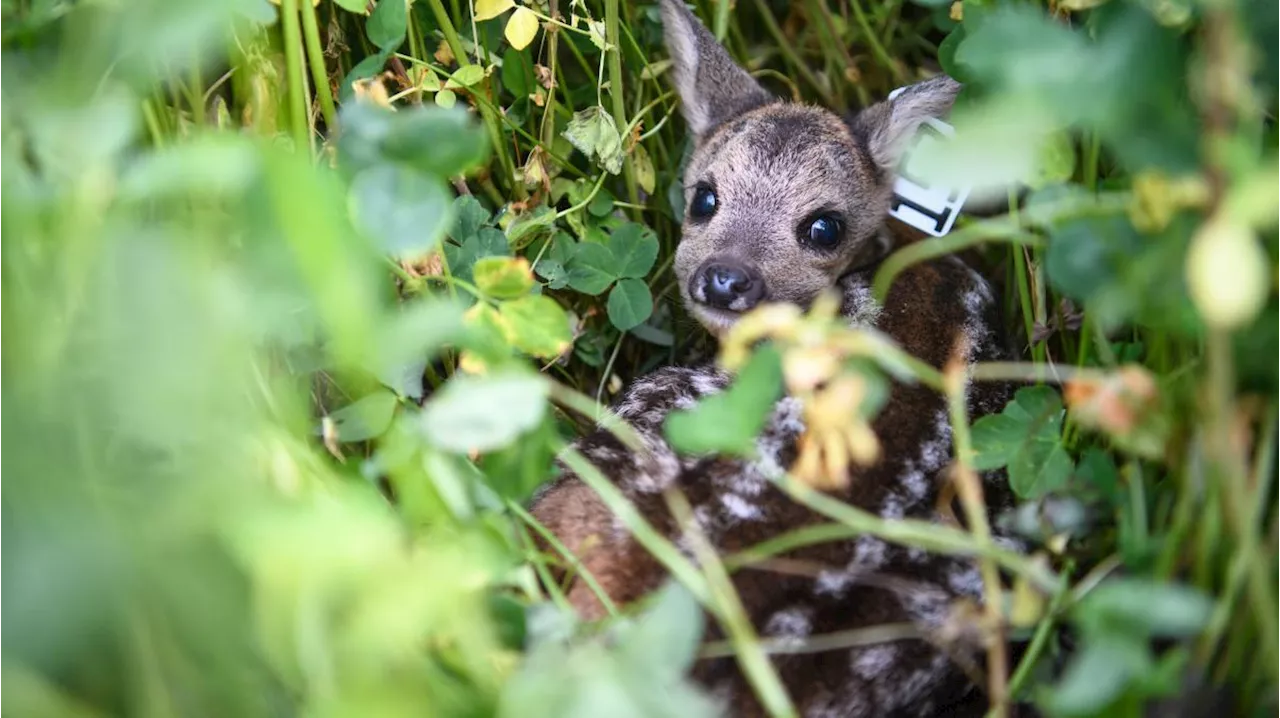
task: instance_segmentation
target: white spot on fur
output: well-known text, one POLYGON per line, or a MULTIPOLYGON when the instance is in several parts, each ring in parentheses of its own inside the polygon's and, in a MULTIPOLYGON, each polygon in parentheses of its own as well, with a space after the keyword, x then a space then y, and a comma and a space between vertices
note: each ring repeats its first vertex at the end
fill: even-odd
POLYGON ((844 316, 850 326, 857 327, 868 327, 875 326, 883 311, 883 306, 875 299, 870 285, 859 276, 851 276, 845 279, 843 288, 844 306, 844 316))
POLYGON ((761 507, 736 494, 730 493, 720 494, 720 503, 732 519, 748 521, 763 519, 764 513, 761 507))
POLYGON ((879 678, 890 672, 899 654, 899 649, 891 644, 882 644, 859 649, 853 652, 852 669, 855 674, 869 681, 879 678))
POLYGON ((982 594, 982 583, 980 573, 974 565, 959 564, 951 567, 946 573, 947 584, 952 591, 961 596, 974 597, 982 594))
POLYGON ((809 636, 811 632, 811 610, 803 607, 793 607, 778 611, 771 615, 765 624, 764 633, 771 637, 785 639, 795 639, 783 642, 790 644, 799 643, 801 639, 809 636))

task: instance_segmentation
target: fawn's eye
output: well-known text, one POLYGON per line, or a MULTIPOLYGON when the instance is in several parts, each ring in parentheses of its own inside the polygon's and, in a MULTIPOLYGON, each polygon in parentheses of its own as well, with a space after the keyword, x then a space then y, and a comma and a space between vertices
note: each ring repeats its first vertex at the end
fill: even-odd
POLYGON ((808 244, 820 249, 833 249, 840 240, 842 227, 839 219, 830 215, 821 215, 810 222, 805 233, 808 244))
POLYGON ((715 193, 709 186, 701 185, 696 188, 690 208, 691 216, 698 219, 706 219, 712 216, 715 212, 717 208, 717 198, 715 193))

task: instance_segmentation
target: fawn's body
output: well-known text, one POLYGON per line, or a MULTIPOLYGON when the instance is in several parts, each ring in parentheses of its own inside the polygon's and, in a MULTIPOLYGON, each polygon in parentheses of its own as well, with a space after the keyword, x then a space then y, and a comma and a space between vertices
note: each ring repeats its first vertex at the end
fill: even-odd
MULTIPOLYGON (((955 257, 912 266, 897 279, 883 306, 872 299, 870 277, 892 243, 885 222, 897 150, 924 117, 944 114, 958 87, 946 77, 916 85, 893 102, 874 106, 847 123, 819 108, 777 103, 732 62, 678 0, 663 3, 665 29, 686 118, 697 142, 685 179, 688 212, 675 266, 689 311, 713 332, 723 332, 742 313, 764 300, 808 304, 820 292, 835 285, 842 294, 842 315, 853 325, 875 326, 915 356, 940 370, 961 347, 970 362, 1005 358, 1003 327, 989 284, 955 257)), ((728 385, 729 378, 713 366, 661 369, 632 383, 615 404, 615 411, 638 430, 648 450, 634 454, 603 429, 578 441, 577 448, 617 485, 651 523, 680 546, 683 532, 670 515, 662 491, 677 486, 691 503, 697 527, 723 555, 798 528, 827 521, 784 495, 767 480, 791 466, 803 428, 798 401, 782 398, 757 442, 758 460, 680 457, 663 441, 662 424, 668 414, 728 385)), ((763 636, 798 642, 823 633, 886 624, 912 624, 937 642, 956 599, 978 599, 982 586, 974 564, 862 537, 819 544, 785 554, 783 565, 741 569, 732 578, 753 625, 763 636)), ((805 717, 957 714, 961 703, 981 704, 963 667, 975 665, 976 646, 960 639, 946 647, 918 638, 773 658, 792 699, 805 717)), ((951 431, 945 398, 924 386, 898 384, 873 424, 883 450, 874 466, 853 469, 848 486, 833 496, 881 516, 941 519, 938 497, 951 456, 951 431)), ((585 484, 568 474, 536 496, 532 513, 572 551, 614 601, 626 604, 659 587, 666 574, 585 484)), ((700 661, 693 673, 737 717, 763 714, 732 658, 700 661)), ((1000 410, 1009 396, 1003 385, 973 385, 968 393, 971 417, 1000 410)), ((603 608, 581 580, 569 587, 570 603, 587 618, 601 617, 603 608)), ((1002 507, 1010 499, 1003 479, 985 485, 989 505, 1002 507)))

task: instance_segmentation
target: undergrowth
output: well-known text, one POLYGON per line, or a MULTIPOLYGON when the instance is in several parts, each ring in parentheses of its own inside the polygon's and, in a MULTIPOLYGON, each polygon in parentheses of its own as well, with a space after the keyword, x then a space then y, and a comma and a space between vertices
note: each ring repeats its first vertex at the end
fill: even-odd
MULTIPOLYGON (((971 625, 990 641, 1025 646, 987 676, 997 715, 1020 703, 1054 715, 1140 715, 1144 705, 1220 691, 1241 716, 1274 712, 1277 685, 1276 512, 1276 4, 1262 0, 1115 0, 910 2, 721 0, 693 3, 735 58, 778 95, 852 111, 941 70, 963 81, 949 172, 988 192, 947 238, 916 243, 884 262, 876 281, 882 296, 898 270, 929 257, 961 250, 1000 286, 1019 361, 973 368, 973 379, 1026 382, 1005 411, 956 434, 973 440, 962 467, 1005 468, 1023 505, 1005 520, 1033 541, 1032 555, 1011 554, 964 530, 866 516, 795 480, 782 485, 832 524, 733 556, 691 562, 632 516, 626 519, 678 580, 635 617, 611 621, 604 642, 562 610, 563 597, 538 579, 564 557, 537 555, 523 502, 553 474, 552 459, 629 380, 661 365, 711 359, 717 349, 682 311, 671 265, 682 210, 680 174, 689 141, 668 81, 657 5, 610 0, 278 0, 137 0, 125 3, 3 2, 3 439, 10 449, 4 497, 4 713, 16 715, 704 715, 708 703, 680 675, 697 655, 761 656, 776 648, 745 627, 731 645, 698 646, 703 604, 717 621, 736 622, 723 573, 805 543, 871 533, 906 545, 979 555, 1003 571, 1003 600, 971 625)), ((626 503, 570 451, 564 459, 625 515, 626 503)), ((954 395, 964 384, 900 360, 906 372, 954 395)), ((759 661, 750 669, 778 715, 790 710, 759 661)), ((749 435, 704 437, 705 422, 685 422, 688 442, 749 442, 749 435)), ((813 638, 828 649, 866 636, 813 638)))

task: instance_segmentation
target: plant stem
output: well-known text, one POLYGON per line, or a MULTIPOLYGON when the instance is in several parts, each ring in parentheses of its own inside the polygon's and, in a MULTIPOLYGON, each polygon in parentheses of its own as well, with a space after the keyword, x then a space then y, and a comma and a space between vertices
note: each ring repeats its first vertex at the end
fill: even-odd
POLYGON ((784 58, 819 95, 825 105, 832 106, 836 105, 835 99, 827 87, 820 82, 817 77, 798 55, 778 25, 765 0, 754 0, 759 15, 767 31, 773 38, 784 58))
MULTIPOLYGON (((972 450, 967 412, 964 363, 957 359, 945 373, 948 388, 947 397, 955 447, 955 468, 953 476, 969 528, 979 545, 989 549, 994 546, 988 521, 981 480, 971 467, 972 450)), ((989 556, 979 558, 979 566, 984 586, 984 606, 988 624, 987 629, 992 632, 987 645, 988 693, 996 718, 1002 718, 1008 714, 1008 672, 1007 649, 1004 636, 1003 593, 998 570, 989 556)))
POLYGON ((714 19, 714 35, 719 42, 723 43, 727 34, 728 30, 731 7, 731 0, 717 0, 716 5, 716 11, 714 19))
MULTIPOLYGON (((514 180, 515 167, 505 145, 497 117, 490 103, 476 103, 488 131, 490 141, 504 175, 502 179, 504 186, 508 186, 519 200, 528 196, 523 184, 514 180)), ((444 37, 461 68, 474 64, 469 58, 448 13, 443 6, 441 0, 426 0, 444 37)), ((487 88, 491 82, 487 79, 483 82, 487 88)), ((477 42, 477 54, 481 50, 477 42)))
POLYGON ((282 42, 284 46, 289 99, 290 130, 297 149, 309 147, 308 114, 307 109, 308 101, 302 67, 303 62, 301 31, 299 25, 299 0, 281 0, 281 22, 282 42))
POLYGON ((316 9, 309 1, 301 0, 303 37, 306 45, 306 52, 316 93, 327 130, 332 133, 336 127, 336 110, 325 65, 323 52, 320 40, 316 9))
MULTIPOLYGON (((626 116, 621 57, 621 43, 619 27, 620 18, 619 0, 605 0, 606 41, 609 45, 608 54, 608 69, 613 120, 619 129, 630 126, 626 116)), ((624 177, 629 201, 634 204, 639 204, 639 188, 633 161, 629 157, 624 159, 624 177)), ((638 212, 633 209, 630 213, 633 219, 638 219, 638 212)), ((628 138, 624 136, 622 140, 625 146, 628 138)))
POLYGON ((706 580, 693 564, 667 539, 662 536, 640 513, 621 491, 616 487, 581 453, 571 446, 566 446, 559 455, 563 463, 594 491, 640 545, 668 570, 672 576, 686 587, 703 606, 714 607, 706 580))
POLYGON ((768 714, 776 718, 791 718, 798 715, 774 667, 763 648, 747 613, 714 548, 699 529, 687 500, 679 491, 667 490, 666 499, 678 526, 684 527, 684 533, 693 552, 703 569, 708 589, 716 607, 715 613, 728 636, 740 667, 768 714))

